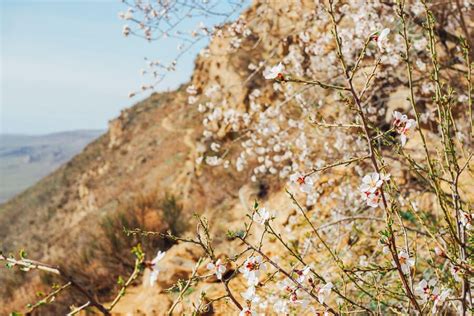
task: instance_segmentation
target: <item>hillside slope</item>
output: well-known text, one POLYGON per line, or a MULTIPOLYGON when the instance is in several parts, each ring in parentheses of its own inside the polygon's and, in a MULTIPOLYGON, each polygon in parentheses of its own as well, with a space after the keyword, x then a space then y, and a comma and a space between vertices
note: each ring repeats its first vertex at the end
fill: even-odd
MULTIPOLYGON (((26 249, 32 259, 69 266, 79 261, 82 253, 90 244, 95 237, 95 232, 100 231, 100 221, 108 214, 115 211, 118 203, 136 194, 157 190, 169 191, 179 196, 186 194, 190 197, 183 200, 185 209, 190 213, 220 204, 230 196, 236 197, 240 181, 231 180, 231 175, 219 174, 223 182, 219 184, 209 181, 207 175, 194 179, 193 162, 195 158, 194 145, 199 125, 196 119, 197 112, 189 108, 182 90, 174 93, 155 95, 131 108, 122 112, 119 118, 111 122, 109 131, 85 148, 83 152, 53 173, 0 208, 0 236, 2 252, 7 253, 26 249)), ((5 313, 34 301, 34 291, 44 288, 38 275, 30 279, 32 274, 20 276, 1 269, 0 274, 1 283, 11 285, 2 288, 0 312, 5 313), (27 288, 17 288, 23 281, 29 280, 27 288)))

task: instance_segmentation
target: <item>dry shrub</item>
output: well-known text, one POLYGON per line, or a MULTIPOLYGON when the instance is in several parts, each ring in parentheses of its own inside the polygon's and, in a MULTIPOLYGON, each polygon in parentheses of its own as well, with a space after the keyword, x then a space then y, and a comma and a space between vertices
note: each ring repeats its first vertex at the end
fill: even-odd
MULTIPOLYGON (((112 291, 116 288, 119 276, 126 278, 133 270, 135 257, 131 254, 131 249, 138 244, 141 245, 148 258, 152 258, 158 250, 165 250, 171 247, 174 242, 151 236, 146 237, 139 235, 127 235, 124 229, 139 229, 144 231, 163 232, 170 231, 175 235, 181 235, 186 228, 186 218, 183 214, 183 208, 174 195, 166 193, 160 194, 156 191, 148 193, 141 193, 119 204, 115 212, 107 215, 100 223, 101 230, 97 234, 94 241, 79 254, 70 258, 70 264, 65 268, 86 288, 98 295, 100 301, 104 302, 110 299, 112 291)), ((61 305, 66 307, 68 303, 81 301, 72 292, 61 298, 61 305)), ((50 286, 53 282, 47 282, 50 286)))

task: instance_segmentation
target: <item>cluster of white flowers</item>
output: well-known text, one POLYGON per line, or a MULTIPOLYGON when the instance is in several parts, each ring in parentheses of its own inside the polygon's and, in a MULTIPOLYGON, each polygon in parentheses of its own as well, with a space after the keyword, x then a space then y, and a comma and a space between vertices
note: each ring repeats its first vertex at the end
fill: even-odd
MULTIPOLYGON (((316 167, 321 159, 314 159, 324 153, 329 159, 348 157, 361 151, 366 145, 360 135, 346 133, 342 130, 318 130, 318 139, 326 139, 318 146, 314 146, 313 140, 317 136, 307 130, 313 129, 307 119, 310 113, 314 113, 314 105, 315 91, 304 89, 289 82, 282 83, 288 74, 298 77, 319 78, 323 76, 329 78, 337 78, 339 74, 339 63, 332 45, 334 40, 329 32, 317 32, 326 28, 330 21, 322 6, 316 6, 317 19, 296 5, 296 14, 300 8, 302 20, 307 21, 307 28, 302 29, 287 47, 288 54, 276 63, 271 64, 265 60, 253 61, 248 67, 254 77, 259 75, 266 79, 274 81, 272 88, 274 95, 278 101, 268 102, 268 95, 272 93, 267 87, 248 90, 248 103, 244 108, 233 101, 234 87, 223 87, 219 81, 210 80, 201 87, 202 95, 196 94, 192 101, 198 105, 199 112, 203 113, 203 121, 204 129, 201 144, 215 152, 218 144, 223 153, 226 147, 236 145, 222 142, 232 133, 240 133, 239 144, 243 149, 235 156, 227 156, 226 161, 219 161, 215 158, 207 160, 208 153, 205 148, 201 153, 203 157, 197 159, 197 163, 204 162, 215 166, 224 164, 233 167, 240 172, 253 165, 252 181, 256 181, 267 174, 278 176, 283 179, 288 179, 290 175, 298 173, 302 174, 316 167)), ((339 31, 342 40, 343 54, 348 63, 356 61, 358 49, 362 49, 368 37, 372 37, 375 45, 369 45, 367 56, 380 54, 386 71, 400 64, 399 54, 403 46, 400 34, 391 35, 390 28, 394 25, 393 16, 378 14, 383 10, 389 9, 381 4, 371 3, 361 6, 355 3, 347 3, 340 6, 337 17, 347 19, 349 23, 341 25, 339 31), (343 25, 354 25, 357 27, 347 27, 343 25)), ((220 29, 219 35, 234 36, 250 32, 259 37, 260 28, 250 22, 244 23, 239 19, 235 24, 232 31, 220 29)), ((307 195, 307 206, 314 205, 318 199, 318 193, 310 188, 313 177, 308 177, 300 187, 302 192, 307 195)), ((415 125, 408 119, 397 127, 404 143, 415 125)), ((386 108, 374 105, 367 105, 367 114, 381 118, 386 108)), ((345 121, 355 118, 348 110, 338 110, 337 115, 345 121)), ((338 98, 336 92, 325 90, 325 96, 318 100, 338 98)), ((259 13, 271 12, 272 6, 260 5, 259 13)), ((370 205, 375 205, 378 201, 376 191, 371 197, 370 205)), ((419 36, 414 42, 425 41, 424 36, 419 36)), ((324 104, 319 101, 317 106, 323 108, 324 104)))
MULTIPOLYGON (((211 91, 206 90, 205 93, 209 101, 198 104, 198 110, 204 114, 203 124, 205 128, 201 142, 215 146, 220 143, 219 139, 224 137, 223 131, 229 131, 233 132, 244 131, 244 139, 241 143, 243 150, 236 158, 233 164, 237 171, 243 171, 250 161, 255 161, 259 164, 253 169, 255 181, 257 175, 268 174, 277 175, 282 178, 287 178, 293 169, 297 168, 298 164, 289 165, 288 162, 295 158, 305 165, 309 162, 308 140, 306 134, 302 130, 305 124, 292 119, 286 120, 280 105, 269 106, 259 103, 258 99, 262 95, 260 90, 256 89, 251 92, 249 96, 250 107, 246 113, 232 107, 230 103, 225 100, 217 106, 221 102, 217 93, 221 88, 216 89, 214 84, 210 89, 211 91), (299 133, 295 144, 290 141, 291 135, 299 133)), ((205 148, 201 154, 207 155, 205 148)))
POLYGON ((187 87, 186 91, 189 95, 188 100, 188 104, 192 105, 193 104, 197 101, 196 94, 197 94, 197 90, 195 86, 193 85, 191 85, 187 87))
POLYGON ((405 145, 407 141, 407 137, 409 137, 412 131, 414 131, 416 127, 416 121, 412 119, 408 119, 407 115, 401 113, 397 111, 393 112, 394 121, 393 119, 393 124, 400 136, 402 146, 406 146, 405 145))
POLYGON ((436 286, 437 282, 435 278, 428 281, 424 279, 419 282, 415 289, 415 295, 419 296, 423 303, 430 302, 433 304, 432 309, 432 314, 435 315, 439 308, 444 302, 448 297, 451 291, 448 289, 441 290, 438 286, 436 286))
POLYGON ((246 291, 240 294, 245 300, 246 304, 240 313, 240 315, 256 315, 256 304, 260 301, 260 297, 256 293, 256 287, 259 283, 261 272, 266 271, 267 268, 261 256, 252 256, 247 258, 240 268, 239 270, 247 281, 248 287, 246 291))
MULTIPOLYGON (((247 27, 247 23, 245 19, 241 17, 227 27, 228 34, 230 35, 230 41, 229 39, 230 45, 229 50, 230 52, 234 51, 240 47, 242 43, 243 39, 244 39, 252 34, 251 30, 247 27)), ((222 33, 218 33, 215 35, 219 36, 222 36, 222 33)))
MULTIPOLYGON (((389 194, 396 186, 389 185, 390 175, 384 172, 398 172, 388 164, 380 168, 384 171, 366 174, 365 163, 347 165, 340 176, 335 172, 328 176, 318 172, 335 161, 345 161, 367 151, 367 139, 355 130, 361 129, 362 120, 350 107, 336 106, 347 102, 349 94, 332 35, 327 31, 331 23, 323 5, 316 5, 312 11, 299 4, 291 9, 301 22, 295 25, 296 29, 282 41, 280 32, 273 38, 271 25, 241 17, 235 22, 211 30, 202 25, 193 35, 209 35, 228 45, 229 60, 233 61, 233 52, 240 48, 251 53, 236 73, 212 73, 204 80, 195 79, 186 89, 188 104, 196 107, 201 116, 203 128, 202 136, 197 146, 198 157, 195 163, 233 168, 240 173, 247 168, 252 170, 251 180, 256 181, 269 177, 277 177, 290 183, 292 189, 305 197, 311 219, 318 219, 320 208, 328 211, 323 220, 338 222, 337 229, 328 224, 323 231, 344 233, 369 226, 345 220, 360 209, 359 193, 372 214, 379 212, 384 191, 390 198, 387 203, 402 203, 405 197, 395 198, 389 194), (273 51, 280 55, 259 53, 260 38, 275 44, 273 51), (306 79, 338 86, 339 90, 321 88, 321 84, 302 84, 306 79), (350 179, 352 173, 363 179, 358 189, 350 179)), ((368 43, 366 54, 360 64, 365 69, 377 61, 375 79, 369 82, 363 94, 363 112, 367 117, 369 128, 375 131, 384 126, 388 104, 395 99, 393 82, 406 82, 406 72, 402 70, 405 40, 395 17, 395 8, 379 2, 348 1, 336 5, 335 13, 342 54, 351 72, 364 45, 368 43)), ((294 310, 306 310, 310 299, 301 286, 309 287, 322 305, 326 303, 333 287, 331 282, 316 284, 309 265, 297 270, 293 265, 292 273, 301 287, 288 279, 278 282, 279 292, 261 298, 256 293, 261 291, 261 275, 266 266, 261 256, 253 255, 245 259, 239 270, 247 282, 247 288, 241 295, 245 301, 240 315, 257 315, 258 306, 265 308, 269 303, 277 314, 287 314, 294 310)), ((436 112, 431 97, 436 88, 429 77, 422 75, 431 72, 430 54, 426 52, 429 42, 421 27, 414 24, 410 26, 410 57, 415 75, 414 92, 425 98, 419 120, 425 125, 436 120, 436 112)), ((319 249, 312 237, 300 237, 306 232, 300 215, 292 213, 283 225, 284 239, 294 243, 298 248, 319 249)), ((382 254, 391 254, 394 267, 400 264, 401 276, 415 280, 419 271, 409 247, 392 253, 384 240, 382 254)), ((414 292, 423 302, 431 302, 436 313, 451 292, 435 286, 436 282, 422 280, 414 292)), ((418 127, 417 122, 401 112, 393 111, 393 128, 400 136, 400 142, 403 147, 418 127)), ((206 69, 222 69, 221 64, 225 59, 213 60, 213 56, 222 56, 227 48, 219 45, 217 49, 211 45, 198 57, 207 65, 206 69)), ((256 210, 252 217, 258 229, 266 230, 275 216, 265 207, 256 210)), ((207 268, 221 281, 227 266, 220 260, 208 263, 207 268)), ((462 266, 447 262, 446 266, 456 282, 461 282, 464 273, 462 266)), ((378 249, 371 255, 356 256, 359 266, 372 269, 370 260, 382 255, 378 249)), ((472 229, 473 215, 461 210, 459 222, 467 231, 472 229)), ((423 16, 425 8, 420 1, 415 0, 406 11, 416 16, 423 16)), ((258 15, 274 14, 272 4, 263 3, 258 6, 258 15)), ((353 257, 356 252, 348 246, 337 252, 339 256, 353 257)), ((120 16, 129 23, 135 20, 136 12, 132 10, 120 16)), ((448 257, 449 251, 435 248, 436 260, 448 257)), ((363 70, 354 76, 354 83, 366 79, 368 73, 363 70)), ((461 142, 470 141, 461 129, 456 135, 461 142)), ((466 103, 468 97, 459 90, 459 97, 455 102, 466 103)), ((136 32, 126 25, 123 32, 126 36, 136 32)), ((386 143, 382 142, 377 149, 383 157, 386 143)), ((358 241, 350 235, 349 246, 358 241)), ((150 64, 165 66, 157 61, 150 64)), ((176 62, 167 68, 175 69, 176 62)), ((399 240, 396 248, 401 249, 399 240)))
POLYGON ((362 184, 359 189, 362 194, 362 199, 366 201, 367 205, 375 208, 379 206, 381 202, 381 192, 380 190, 384 182, 387 182, 390 178, 390 174, 381 174, 374 172, 363 177, 362 184))
POLYGON ((259 283, 259 279, 261 272, 266 270, 266 265, 263 261, 261 256, 252 256, 248 258, 245 261, 239 271, 243 274, 249 286, 254 286, 258 284, 259 283))

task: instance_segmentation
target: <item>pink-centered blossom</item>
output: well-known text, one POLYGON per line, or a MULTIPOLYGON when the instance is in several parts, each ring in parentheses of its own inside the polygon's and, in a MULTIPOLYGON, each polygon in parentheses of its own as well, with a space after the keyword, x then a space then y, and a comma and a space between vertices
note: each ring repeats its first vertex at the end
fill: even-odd
POLYGON ((393 124, 395 128, 400 135, 401 143, 403 147, 406 144, 407 140, 411 133, 415 130, 416 126, 416 121, 412 119, 408 119, 407 115, 401 113, 397 111, 394 111, 393 113, 394 121, 393 119, 393 124))
POLYGON ((411 258, 410 257, 408 253, 403 249, 398 253, 398 258, 401 268, 402 272, 405 274, 409 274, 410 272, 411 266, 412 268, 415 264, 415 259, 411 258))
POLYGON ((306 176, 299 173, 295 173, 290 176, 290 181, 297 184, 301 191, 308 194, 312 192, 314 183, 311 177, 310 176, 306 176))
POLYGON ((442 306, 448 297, 450 293, 450 290, 448 289, 444 289, 444 290, 439 293, 439 292, 433 294, 433 300, 432 315, 433 315, 437 314, 438 308, 442 306))
POLYGON ((461 282, 462 280, 462 272, 460 267, 452 264, 450 266, 450 271, 452 275, 456 282, 461 282))
POLYGON ((217 279, 222 280, 222 277, 226 270, 226 266, 221 261, 221 259, 218 259, 215 263, 211 262, 207 264, 207 269, 214 273, 216 275, 217 279))
POLYGON ((240 310, 239 316, 257 316, 257 313, 254 311, 248 306, 244 306, 241 311, 240 310))
POLYGON ((402 145, 403 147, 406 143, 407 139, 414 130, 415 130, 416 126, 416 121, 412 119, 408 119, 404 127, 401 129, 400 134, 401 135, 400 137, 402 145))
POLYGON ((380 206, 381 199, 381 195, 379 191, 377 191, 373 193, 363 193, 362 198, 364 200, 365 200, 368 206, 375 208, 380 206))
POLYGON ((473 226, 472 223, 473 225, 474 214, 470 214, 463 211, 461 211, 460 221, 463 226, 468 230, 472 230, 473 226))
POLYGON ((385 45, 388 40, 388 36, 390 32, 390 29, 388 28, 384 28, 384 29, 374 36, 374 38, 380 51, 384 51, 385 49, 385 45))
POLYGON ((274 80, 274 79, 282 77, 282 72, 284 71, 284 67, 282 63, 280 62, 279 64, 271 68, 267 67, 266 68, 263 72, 263 75, 265 79, 270 80, 274 80))
POLYGON ((381 174, 374 172, 363 177, 361 187, 360 185, 359 189, 362 194, 362 200, 366 201, 367 205, 375 208, 379 206, 381 201, 381 193, 380 189, 384 183, 390 179, 390 174, 381 174))
POLYGON ((414 289, 415 295, 419 296, 422 300, 422 301, 426 302, 430 295, 432 291, 432 287, 436 284, 436 280, 433 279, 429 281, 424 280, 423 278, 414 289))
POLYGON ((444 302, 449 295, 451 290, 447 289, 442 291, 436 284, 438 282, 434 279, 427 281, 423 279, 418 284, 414 289, 414 293, 421 299, 423 303, 430 301, 433 303, 432 314, 436 314, 438 309, 444 302))
POLYGON ((244 276, 247 280, 249 286, 257 285, 259 283, 259 279, 261 271, 265 271, 266 267, 263 261, 261 256, 252 256, 248 258, 247 258, 243 265, 242 266, 239 270, 244 276))
POLYGON ((151 271, 149 282, 150 280, 150 285, 153 286, 156 282, 157 281, 160 270, 158 266, 158 262, 161 260, 162 260, 166 253, 161 251, 158 251, 157 255, 155 257, 151 262, 151 267, 152 273, 151 271))
POLYGON ((395 127, 399 127, 406 123, 406 122, 408 119, 407 115, 401 113, 397 111, 395 111, 392 113, 394 120, 393 119, 393 124, 395 127))
POLYGON ((309 273, 311 268, 309 266, 305 266, 302 270, 295 270, 295 274, 298 276, 297 279, 297 280, 300 284, 304 282, 308 276, 309 273))
POLYGON ((445 252, 439 247, 435 246, 437 247, 434 247, 434 251, 437 256, 445 258, 446 256, 445 252))

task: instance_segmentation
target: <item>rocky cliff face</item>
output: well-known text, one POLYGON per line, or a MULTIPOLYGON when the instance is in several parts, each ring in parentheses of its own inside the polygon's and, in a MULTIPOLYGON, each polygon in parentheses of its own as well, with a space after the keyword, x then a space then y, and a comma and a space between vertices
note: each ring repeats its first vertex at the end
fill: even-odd
MULTIPOLYGON (((179 197, 186 193, 187 199, 180 198, 188 213, 212 207, 237 194, 240 181, 232 180, 231 174, 221 174, 225 185, 217 190, 207 176, 196 178, 193 168, 195 138, 200 128, 194 111, 190 110, 181 91, 169 94, 155 95, 122 113, 120 117, 111 122, 111 129, 68 163, 22 194, 2 206, 0 213, 0 232, 1 246, 4 253, 15 252, 21 249, 27 250, 31 258, 72 267, 81 257, 94 240, 102 219, 115 211, 118 204, 136 194, 155 190, 172 192, 179 197), (207 198, 203 198, 208 190, 215 191, 207 198)), ((2 283, 11 285, 2 288, 2 313, 21 307, 35 300, 34 292, 44 288, 38 275, 16 274, 2 269, 1 273, 2 283), (28 285, 24 288, 18 287, 24 280, 28 285)))
MULTIPOLYGON (((127 110, 110 123, 108 132, 86 148, 80 155, 27 191, 0 208, 0 232, 1 248, 6 253, 26 249, 31 259, 58 264, 83 274, 80 281, 100 294, 101 301, 107 301, 118 275, 103 263, 111 259, 91 246, 103 237, 101 222, 115 213, 121 204, 137 195, 154 191, 174 193, 183 205, 183 221, 190 221, 186 234, 195 231, 191 216, 195 211, 210 219, 218 255, 230 256, 238 251, 239 243, 226 240, 225 233, 228 229, 240 228, 253 200, 257 198, 265 202, 268 208, 278 210, 277 226, 283 230, 288 226, 298 230, 299 224, 295 218, 295 208, 283 190, 284 181, 275 174, 262 175, 254 182, 248 181, 261 161, 249 159, 243 172, 236 172, 235 168, 213 167, 195 162, 210 151, 202 147, 211 141, 202 137, 204 130, 212 130, 214 139, 229 148, 228 155, 230 161, 235 161, 241 150, 235 147, 236 136, 232 124, 223 119, 203 124, 203 115, 197 106, 188 104, 189 96, 184 86, 173 93, 156 94, 127 110)), ((348 109, 336 105, 339 95, 320 88, 309 93, 312 104, 301 104, 287 97, 290 93, 278 93, 272 82, 265 81, 261 74, 265 66, 285 58, 288 65, 304 63, 307 69, 291 68, 292 72, 301 76, 312 75, 323 81, 339 76, 332 64, 322 65, 319 58, 335 59, 331 51, 334 47, 327 38, 328 26, 326 22, 317 23, 320 11, 313 1, 272 1, 268 3, 256 1, 245 13, 243 25, 234 25, 213 39, 207 51, 198 58, 191 82, 200 94, 215 85, 219 85, 222 98, 213 102, 227 101, 224 109, 251 113, 256 89, 260 90, 258 100, 267 110, 278 104, 286 116, 283 125, 291 119, 308 115, 307 109, 336 121, 352 121, 348 109), (299 53, 298 49, 305 51, 306 36, 315 42, 325 43, 318 52, 299 53), (245 33, 246 26, 253 30, 236 45, 236 33, 245 33), (297 106, 288 106, 290 100, 297 106)), ((163 263, 163 271, 156 287, 150 287, 145 281, 132 288, 116 308, 117 313, 135 313, 160 314, 173 303, 163 291, 179 278, 189 276, 200 253, 199 248, 184 244, 172 245, 163 263)), ((313 219, 322 225, 348 214, 356 198, 353 190, 358 184, 347 176, 361 173, 359 169, 338 167, 315 178, 318 202, 309 207, 313 219), (332 202, 335 195, 344 195, 344 202, 332 202)), ((2 301, 0 312, 4 313, 33 302, 35 291, 46 289, 44 284, 52 281, 36 273, 23 274, 0 270, 0 282, 7 285, 0 290, 2 301)), ((287 135, 296 135, 293 143, 286 145, 291 149, 299 146, 297 139, 302 131, 312 136, 306 140, 313 149, 311 155, 303 159, 323 160, 329 152, 356 150, 361 146, 355 135, 345 139, 347 144, 338 143, 338 132, 313 130, 306 127, 287 135)), ((338 241, 340 248, 363 254, 367 248, 376 247, 376 232, 381 223, 374 221, 353 229, 366 232, 366 239, 356 240, 351 227, 338 241)), ((392 88, 382 91, 384 83, 380 79, 380 89, 375 89, 371 101, 385 96, 391 108, 404 108, 396 101, 404 98, 403 81, 395 81, 392 88)), ((199 290, 205 288, 209 295, 219 294, 220 289, 211 281, 196 289, 189 301, 198 299, 199 290)), ((314 265, 325 266, 325 274, 337 269, 328 258, 314 258, 314 265)), ((296 162, 305 166, 298 156, 278 167, 278 173, 296 162)), ((282 249, 270 240, 269 255, 277 255, 282 249)), ((225 314, 225 303, 217 303, 213 310, 225 314)), ((79 294, 64 297, 65 302, 82 300, 79 294)), ((381 67, 391 70, 396 61, 388 60, 381 67)), ((384 112, 377 117, 379 124, 388 124, 384 112)), ((236 291, 244 289, 243 280, 236 280, 236 291)), ((425 196, 424 207, 432 205, 432 196, 425 196)), ((469 192, 469 179, 464 179, 464 192, 469 192)), ((331 235, 332 224, 324 228, 324 234, 331 235)), ((419 140, 414 139, 408 148, 419 146, 419 140)), ((58 313, 68 309, 56 304, 58 313)), ((349 20, 346 25, 350 28, 355 24, 349 20)), ((293 236, 297 246, 300 236, 293 236)), ((291 89, 290 85, 280 89, 291 89)))

